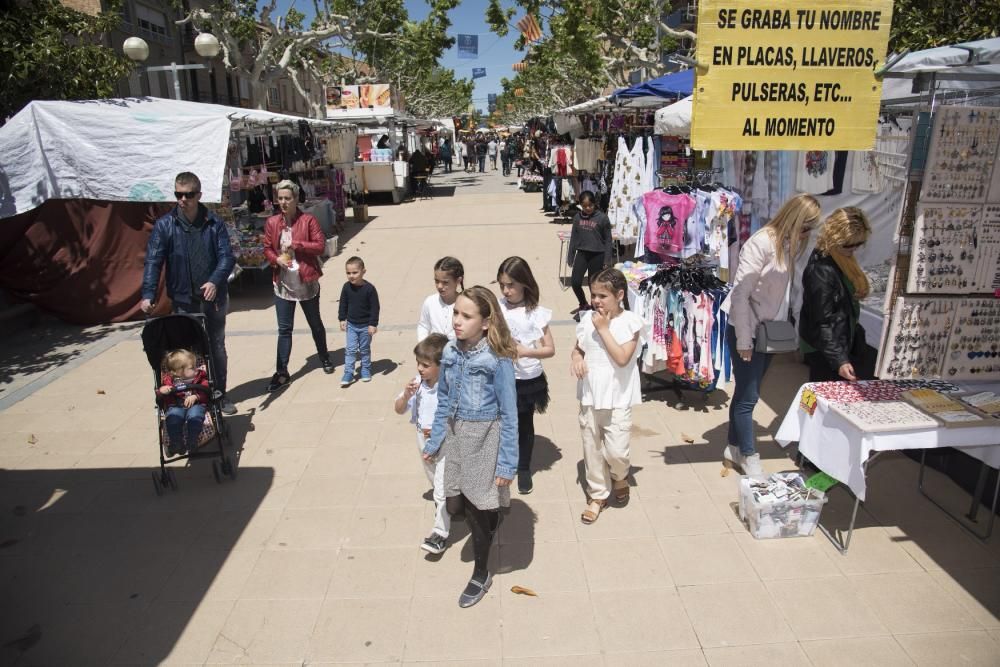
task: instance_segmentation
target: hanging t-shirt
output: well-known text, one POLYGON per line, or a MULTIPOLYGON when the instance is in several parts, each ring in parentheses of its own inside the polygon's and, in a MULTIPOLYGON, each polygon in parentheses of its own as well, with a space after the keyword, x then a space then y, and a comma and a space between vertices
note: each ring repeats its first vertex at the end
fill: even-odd
POLYGON ((834 187, 833 170, 835 156, 833 151, 800 151, 796 173, 796 188, 799 192, 813 194, 823 194, 834 187))
POLYGON ((645 324, 639 315, 631 311, 623 311, 610 322, 609 328, 614 340, 621 344, 627 343, 639 332, 639 340, 628 363, 619 367, 610 357, 592 321, 593 311, 589 311, 584 314, 576 328, 576 340, 584 354, 587 372, 583 379, 578 381, 577 396, 582 406, 604 409, 626 408, 642 403, 639 370, 636 361, 646 340, 645 324))
MULTIPOLYGON (((501 308, 512 337, 516 343, 528 348, 535 349, 539 346, 545 330, 552 318, 552 310, 541 306, 537 306, 529 312, 524 306, 511 308, 505 298, 500 300, 501 308)), ((520 357, 514 363, 515 379, 522 380, 537 378, 543 373, 542 361, 536 358, 520 357)))
POLYGON ((696 205, 695 199, 686 194, 673 195, 659 190, 654 190, 643 195, 643 202, 646 215, 645 248, 660 255, 673 254, 680 254, 684 245, 684 233, 688 218, 696 205))

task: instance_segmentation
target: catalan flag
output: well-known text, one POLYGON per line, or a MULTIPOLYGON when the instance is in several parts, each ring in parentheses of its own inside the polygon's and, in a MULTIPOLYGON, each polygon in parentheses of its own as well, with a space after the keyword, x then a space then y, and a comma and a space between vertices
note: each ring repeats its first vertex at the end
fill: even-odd
POLYGON ((543 36, 538 23, 534 16, 529 13, 515 24, 527 42, 533 42, 541 40, 543 36))
POLYGON ((519 72, 523 72, 528 66, 526 62, 522 61, 521 62, 515 63, 512 67, 514 71, 519 72))
POLYGON ((522 88, 515 88, 514 93, 515 97, 521 97, 525 95, 525 90, 522 88))

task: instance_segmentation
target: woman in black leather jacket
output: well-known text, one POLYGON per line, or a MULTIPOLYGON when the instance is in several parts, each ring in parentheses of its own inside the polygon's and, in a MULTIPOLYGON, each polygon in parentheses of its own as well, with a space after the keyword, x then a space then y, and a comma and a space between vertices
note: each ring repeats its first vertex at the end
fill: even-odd
POLYGON ((864 330, 858 322, 860 303, 869 293, 869 283, 853 254, 866 242, 872 232, 869 222, 862 210, 853 206, 836 210, 827 218, 818 237, 816 246, 803 273, 803 303, 799 320, 800 345, 809 369, 809 381, 873 379, 874 375, 874 357, 866 343, 864 330))

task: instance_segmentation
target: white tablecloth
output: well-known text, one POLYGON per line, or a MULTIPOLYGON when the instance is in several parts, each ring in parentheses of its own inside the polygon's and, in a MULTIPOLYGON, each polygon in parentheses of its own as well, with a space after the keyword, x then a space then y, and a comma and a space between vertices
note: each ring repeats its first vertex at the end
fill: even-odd
MULTIPOLYGON (((830 407, 826 399, 819 396, 813 416, 800 407, 802 385, 774 438, 783 447, 793 442, 799 442, 799 451, 821 470, 849 487, 859 499, 865 500, 866 482, 863 465, 873 452, 908 449, 932 449, 946 447, 955 447, 994 468, 1000 468, 1000 429, 994 426, 984 427, 939 428, 894 432, 865 433, 830 407)), ((967 389, 996 391, 995 386, 971 385, 967 389)))

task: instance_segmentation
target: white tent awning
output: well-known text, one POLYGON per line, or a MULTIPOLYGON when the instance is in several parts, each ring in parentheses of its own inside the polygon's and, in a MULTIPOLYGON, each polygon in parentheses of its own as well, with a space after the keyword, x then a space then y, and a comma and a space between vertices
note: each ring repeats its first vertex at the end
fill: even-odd
POLYGON ((654 133, 659 135, 688 137, 690 133, 693 96, 689 96, 669 106, 656 110, 654 117, 654 133))
POLYGON ((182 171, 194 172, 202 182, 204 203, 220 202, 230 136, 233 128, 290 128, 305 120, 315 130, 353 130, 353 126, 248 109, 155 98, 134 98, 81 101, 33 101, 0 128, 0 219, 26 212, 53 198, 153 202, 173 202, 174 177, 182 171))

